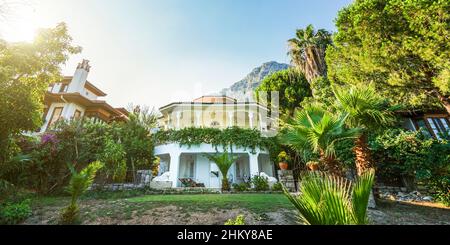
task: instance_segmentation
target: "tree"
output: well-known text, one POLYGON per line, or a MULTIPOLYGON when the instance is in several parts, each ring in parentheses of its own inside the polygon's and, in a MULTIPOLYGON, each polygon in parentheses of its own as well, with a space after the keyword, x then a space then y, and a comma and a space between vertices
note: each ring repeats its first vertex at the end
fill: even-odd
POLYGON ((343 176, 342 170, 335 156, 335 149, 336 143, 345 139, 354 138, 358 137, 359 133, 359 128, 348 129, 345 127, 346 115, 338 115, 336 116, 316 105, 311 105, 297 112, 294 118, 288 121, 280 134, 280 142, 285 145, 302 154, 305 152, 312 152, 316 154, 319 154, 321 163, 325 164, 329 172, 337 176, 343 176))
POLYGON ((99 162, 95 162, 90 164, 84 169, 78 173, 73 166, 69 164, 69 168, 72 174, 69 184, 67 188, 67 192, 71 195, 71 201, 68 207, 63 210, 61 214, 61 224, 73 224, 78 221, 79 209, 77 203, 80 196, 87 191, 94 181, 96 174, 103 166, 103 164, 99 162))
POLYGON ((53 83, 61 80, 60 65, 65 63, 70 55, 80 52, 80 48, 71 45, 72 39, 69 35, 65 24, 61 23, 54 28, 46 29, 42 29, 36 37, 33 43, 9 43, 0 39, 0 162, 5 162, 11 157, 10 152, 12 137, 24 131, 32 131, 38 128, 42 124, 43 102, 44 94, 50 83, 53 83))
POLYGON ((368 145, 368 133, 392 124, 395 120, 394 109, 397 107, 390 107, 387 100, 378 95, 373 85, 367 86, 355 86, 336 88, 334 89, 334 93, 337 99, 337 108, 348 115, 345 123, 351 128, 361 128, 361 134, 356 138, 353 150, 356 157, 356 167, 358 175, 360 176, 369 169, 374 168, 371 157, 370 149, 368 145))
POLYGON ((332 42, 331 34, 322 28, 315 32, 313 25, 309 25, 304 29, 297 30, 295 38, 289 40, 288 43, 290 47, 289 53, 292 59, 292 63, 299 68, 309 82, 311 82, 319 77, 326 77, 327 69, 325 59, 325 53, 327 48, 332 42))
POLYGON ((371 170, 360 176, 354 184, 344 178, 320 173, 310 172, 305 175, 300 184, 300 190, 301 194, 297 196, 292 195, 284 188, 285 194, 299 212, 299 220, 305 224, 314 225, 349 225, 354 224, 361 225, 368 224, 367 207, 368 207, 370 192, 374 183, 375 171, 371 170))
POLYGON ((222 175, 222 191, 228 191, 230 190, 230 186, 228 178, 228 174, 229 170, 234 163, 240 158, 231 154, 229 154, 225 149, 225 152, 220 154, 219 153, 214 155, 205 155, 208 159, 216 164, 220 171, 222 175))
POLYGON ((128 165, 133 171, 133 176, 135 182, 136 178, 135 174, 136 168, 143 167, 150 169, 154 161, 153 152, 154 146, 151 133, 151 130, 156 127, 157 117, 155 112, 150 110, 146 107, 135 106, 129 116, 129 120, 121 125, 120 139, 126 153, 126 158, 128 165))
POLYGON ((334 37, 334 46, 328 48, 326 57, 328 68, 329 79, 334 83, 355 84, 366 84, 373 82, 380 93, 387 97, 392 99, 394 103, 407 105, 410 109, 419 109, 442 108, 442 104, 450 113, 450 104, 448 96, 450 95, 450 44, 449 40, 450 32, 449 24, 450 20, 450 2, 445 0, 359 0, 340 11, 336 22, 338 30, 334 37))
POLYGON ((271 96, 271 92, 275 91, 279 92, 279 110, 281 114, 289 117, 294 115, 295 109, 299 107, 301 103, 306 97, 310 97, 312 94, 309 83, 308 82, 303 74, 293 69, 289 69, 287 70, 279 71, 264 79, 261 84, 256 90, 256 97, 259 98, 262 93, 267 93, 267 99, 266 103, 270 106, 271 96))

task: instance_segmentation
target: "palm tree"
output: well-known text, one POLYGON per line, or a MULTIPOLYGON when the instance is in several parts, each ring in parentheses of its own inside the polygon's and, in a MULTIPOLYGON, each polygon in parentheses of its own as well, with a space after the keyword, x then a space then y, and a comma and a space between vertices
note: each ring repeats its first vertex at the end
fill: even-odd
POLYGON ((325 56, 326 49, 328 45, 332 44, 332 38, 330 33, 323 29, 320 29, 316 31, 312 25, 308 25, 305 29, 301 29, 297 30, 295 38, 289 40, 288 43, 290 48, 289 55, 291 56, 293 65, 299 68, 303 72, 310 83, 315 79, 320 76, 326 77, 327 71, 325 56))
POLYGON ((220 154, 219 153, 212 155, 205 155, 209 160, 215 163, 218 167, 222 175, 222 191, 229 191, 230 187, 228 178, 228 174, 229 170, 231 167, 239 158, 230 154, 225 150, 225 152, 220 154))
POLYGON ((370 85, 350 86, 350 88, 334 88, 334 93, 337 99, 337 106, 339 110, 348 115, 346 124, 350 127, 362 128, 361 133, 358 138, 355 139, 355 146, 353 150, 356 157, 356 167, 358 175, 361 175, 370 168, 374 168, 371 158, 371 153, 368 144, 368 132, 372 131, 391 124, 395 120, 394 111, 399 106, 389 107, 387 101, 376 93, 375 87, 371 83, 370 85))
POLYGON ((60 224, 73 224, 78 221, 79 215, 79 209, 77 204, 78 200, 82 194, 86 192, 89 187, 91 186, 94 181, 97 172, 102 168, 103 168, 104 164, 99 162, 95 162, 90 164, 80 172, 78 173, 73 166, 69 164, 69 168, 72 174, 69 184, 67 188, 67 192, 71 195, 71 201, 68 207, 62 210, 60 224))
POLYGON ((330 172, 338 176, 343 176, 342 170, 335 156, 335 146, 337 142, 345 139, 358 137, 359 133, 359 129, 357 128, 348 129, 345 127, 346 115, 334 115, 317 105, 309 105, 309 106, 300 111, 297 112, 294 118, 289 121, 283 130, 280 135, 280 141, 281 143, 290 147, 299 153, 304 153, 310 151, 314 153, 319 154, 321 163, 325 164, 330 172))
POLYGON ((347 179, 322 173, 308 172, 302 179, 300 186, 300 195, 296 196, 291 195, 285 187, 284 190, 286 196, 299 212, 299 220, 303 223, 311 225, 344 225, 357 224, 359 225, 368 224, 367 209, 369 201, 370 192, 374 182, 375 170, 370 170, 358 178, 354 184, 347 179))

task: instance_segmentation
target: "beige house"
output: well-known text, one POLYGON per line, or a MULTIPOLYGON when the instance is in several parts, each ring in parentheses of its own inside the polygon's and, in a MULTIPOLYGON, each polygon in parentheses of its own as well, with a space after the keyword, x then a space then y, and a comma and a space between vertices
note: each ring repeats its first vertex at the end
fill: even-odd
POLYGON ((105 122, 118 121, 123 121, 128 119, 128 113, 126 109, 122 108, 114 108, 105 101, 99 99, 108 95, 90 82, 87 79, 90 68, 89 61, 83 60, 78 66, 75 72, 74 76, 66 76, 61 82, 50 85, 44 99, 45 106, 44 109, 44 124, 40 130, 41 133, 46 131, 56 122, 61 119, 70 120, 83 117, 91 118, 95 118, 105 122))
POLYGON ((159 124, 160 128, 165 130, 172 129, 179 129, 192 127, 213 128, 223 129, 231 127, 238 127, 250 129, 257 129, 263 132, 270 132, 273 128, 273 121, 269 115, 269 110, 264 106, 255 102, 239 102, 232 98, 224 96, 204 96, 189 102, 175 102, 160 108, 161 116, 159 120, 159 124))

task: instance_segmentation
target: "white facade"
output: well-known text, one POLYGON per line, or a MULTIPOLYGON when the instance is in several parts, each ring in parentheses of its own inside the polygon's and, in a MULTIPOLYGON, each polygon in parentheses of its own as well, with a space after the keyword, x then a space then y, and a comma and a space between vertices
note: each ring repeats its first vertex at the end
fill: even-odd
MULTIPOLYGON (((209 144, 203 144, 196 146, 181 146, 176 143, 157 146, 155 149, 155 155, 161 159, 160 168, 160 175, 169 172, 173 188, 183 187, 179 178, 192 178, 195 182, 204 184, 208 188, 221 188, 221 181, 222 177, 218 170, 217 165, 208 159, 204 154, 214 154, 221 150, 209 144)), ((233 165, 228 173, 228 177, 231 182, 239 184, 263 172, 272 177, 274 176, 274 165, 270 160, 268 151, 256 148, 255 152, 241 147, 234 147, 231 152, 241 158, 233 165)))

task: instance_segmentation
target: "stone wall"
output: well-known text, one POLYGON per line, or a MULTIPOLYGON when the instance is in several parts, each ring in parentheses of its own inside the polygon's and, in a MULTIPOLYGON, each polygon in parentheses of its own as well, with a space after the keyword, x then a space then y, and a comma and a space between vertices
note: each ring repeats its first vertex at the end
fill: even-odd
POLYGON ((294 179, 294 175, 292 170, 278 170, 278 172, 279 182, 285 186, 289 191, 294 192, 296 191, 296 187, 294 179))
POLYGON ((417 187, 415 191, 410 191, 405 187, 387 186, 381 184, 375 185, 375 195, 382 199, 385 199, 393 201, 408 202, 432 202, 433 198, 425 187, 420 187, 422 186, 417 187))

